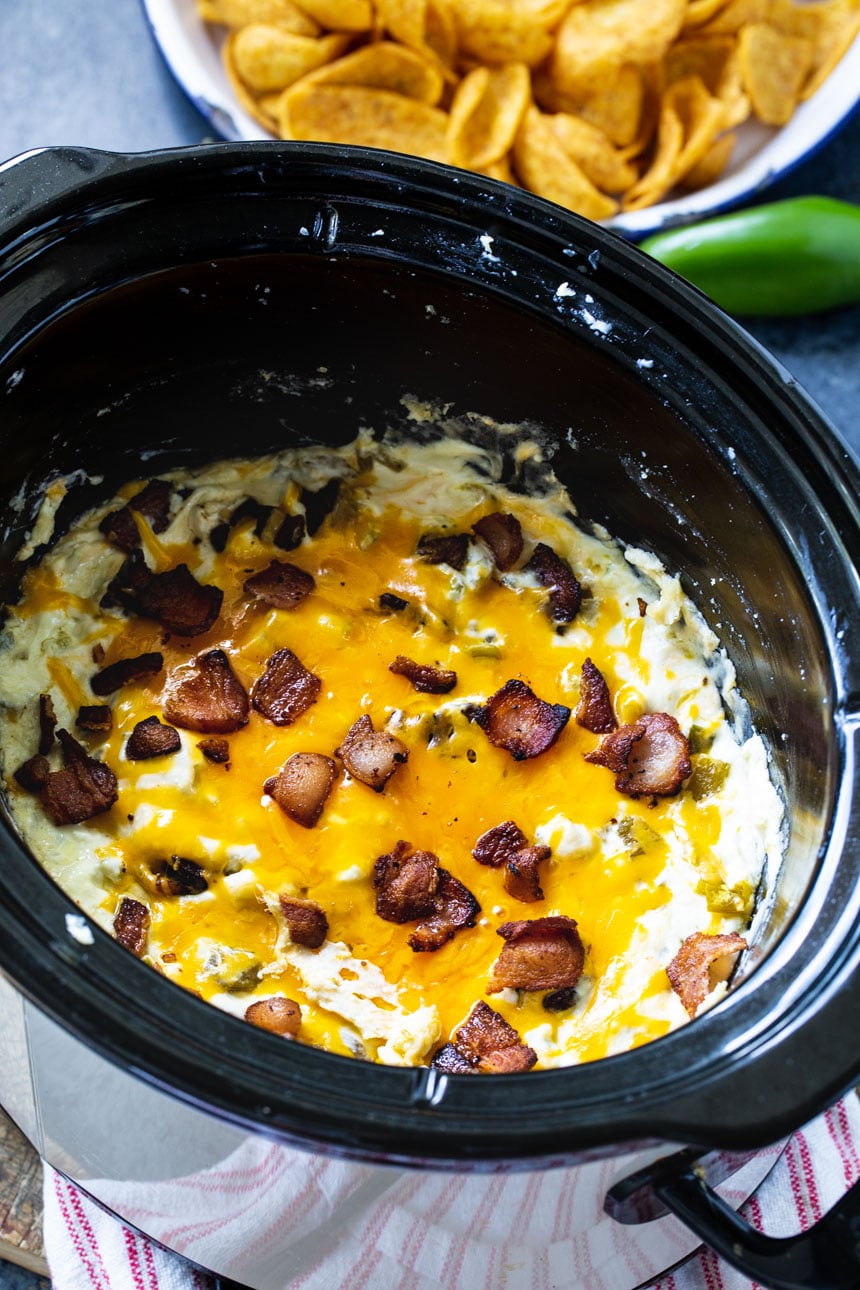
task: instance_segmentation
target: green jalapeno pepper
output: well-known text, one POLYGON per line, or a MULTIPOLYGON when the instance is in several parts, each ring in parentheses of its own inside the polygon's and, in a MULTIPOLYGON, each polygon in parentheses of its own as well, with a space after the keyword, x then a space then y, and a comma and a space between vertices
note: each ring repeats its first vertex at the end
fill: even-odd
POLYGON ((829 197, 807 196, 766 204, 649 236, 640 247, 701 289, 728 313, 752 316, 789 316, 813 313, 860 300, 860 208, 829 197))

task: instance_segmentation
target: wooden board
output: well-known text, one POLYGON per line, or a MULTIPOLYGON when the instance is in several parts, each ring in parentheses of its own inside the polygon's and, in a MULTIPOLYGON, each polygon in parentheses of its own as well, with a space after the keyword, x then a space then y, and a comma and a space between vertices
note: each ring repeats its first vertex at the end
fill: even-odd
POLYGON ((5 1259, 41 1276, 48 1276, 48 1270, 43 1251, 42 1238, 42 1171, 39 1157, 30 1144, 0 1109, 0 1258, 5 1259))

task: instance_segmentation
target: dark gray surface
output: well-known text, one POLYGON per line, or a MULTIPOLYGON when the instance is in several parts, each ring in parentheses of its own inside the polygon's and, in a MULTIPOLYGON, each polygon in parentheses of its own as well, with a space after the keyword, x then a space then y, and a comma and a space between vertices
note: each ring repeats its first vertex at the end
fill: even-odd
MULTIPOLYGON (((150 37, 138 0, 0 0, 0 160, 39 146, 70 144, 129 151, 196 143, 213 136, 210 125, 194 110, 174 83, 150 37)), ((806 318, 774 321, 744 320, 746 326, 804 386, 859 456, 860 444, 860 305, 806 318)), ((807 193, 823 193, 860 203, 860 115, 856 115, 823 149, 767 193, 767 199, 807 193)), ((0 1264, 0 1289, 26 1290, 38 1280, 31 1275, 0 1264)))

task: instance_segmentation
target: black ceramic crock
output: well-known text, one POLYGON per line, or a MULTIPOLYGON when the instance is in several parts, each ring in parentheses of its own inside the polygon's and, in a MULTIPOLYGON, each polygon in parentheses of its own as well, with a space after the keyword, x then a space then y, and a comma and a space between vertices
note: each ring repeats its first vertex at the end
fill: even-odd
POLYGON ((766 914, 744 974, 724 1002, 679 1031, 636 1051, 578 1068, 497 1078, 445 1077, 431 1070, 375 1067, 272 1038, 180 992, 95 929, 93 945, 72 943, 62 929, 70 904, 33 861, 6 818, 0 843, 0 964, 17 987, 84 1042, 179 1098, 281 1139, 360 1158, 453 1168, 570 1163, 636 1143, 665 1141, 745 1150, 775 1141, 834 1101, 860 1075, 860 841, 855 754, 860 709, 857 472, 829 427, 784 370, 705 298, 617 236, 513 188, 428 163, 327 145, 219 145, 128 157, 65 149, 34 154, 0 170, 0 581, 4 600, 14 600, 20 570, 14 556, 30 526, 46 478, 83 469, 105 482, 72 489, 57 518, 61 527, 124 479, 221 456, 244 455, 302 442, 346 443, 360 428, 401 424, 403 394, 506 421, 533 421, 555 441, 554 465, 584 518, 658 554, 675 569, 728 650, 771 756, 790 826, 785 863, 762 896, 766 914))

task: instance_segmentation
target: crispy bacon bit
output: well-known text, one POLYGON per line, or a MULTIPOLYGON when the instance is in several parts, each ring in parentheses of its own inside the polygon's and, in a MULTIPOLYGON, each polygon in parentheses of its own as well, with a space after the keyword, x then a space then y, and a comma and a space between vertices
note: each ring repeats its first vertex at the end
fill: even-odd
POLYGON ((409 659, 402 655, 397 655, 393 663, 388 666, 392 673, 406 677, 417 691, 432 694, 441 694, 450 692, 457 683, 457 675, 455 671, 437 668, 429 665, 423 665, 409 659))
POLYGON ((46 811, 54 824, 59 825, 80 823, 108 810, 117 799, 118 793, 116 776, 105 764, 89 756, 86 751, 67 731, 61 729, 56 732, 63 751, 64 766, 62 770, 49 773, 46 780, 42 800, 46 811))
POLYGON ((529 846, 526 836, 512 819, 491 828, 479 837, 472 852, 473 858, 485 866, 499 867, 519 851, 529 846))
POLYGON ((96 695, 103 697, 118 690, 127 684, 159 673, 163 667, 163 655, 159 652, 148 652, 136 657, 121 659, 102 669, 91 678, 90 687, 96 695))
POLYGON ((233 511, 229 518, 229 526, 234 526, 249 518, 254 520, 254 532, 257 537, 261 536, 271 516, 273 508, 249 496, 244 499, 233 511))
POLYGON ((531 689, 518 679, 512 679, 491 697, 484 706, 477 709, 474 718, 492 744, 507 750, 516 761, 537 757, 552 746, 569 720, 570 709, 562 705, 551 705, 537 697, 531 689))
POLYGON ((373 883, 376 893, 376 914, 385 920, 400 924, 431 915, 435 909, 435 898, 439 882, 438 858, 432 853, 425 851, 412 851, 409 843, 402 840, 397 842, 392 851, 378 858, 374 864, 373 883))
POLYGON ((92 661, 99 667, 102 663, 106 653, 105 648, 102 642, 96 642, 93 646, 91 652, 92 661))
POLYGON ((117 941, 137 957, 142 957, 146 951, 150 924, 150 914, 148 908, 140 902, 129 897, 123 897, 116 912, 113 924, 114 934, 117 941))
POLYGON ((736 955, 748 946, 746 940, 736 933, 730 933, 713 935, 697 932, 686 938, 666 970, 672 987, 690 1016, 694 1017, 713 987, 711 983, 711 966, 728 955, 736 955))
POLYGON ((544 899, 538 869, 539 864, 549 858, 551 852, 549 847, 544 845, 523 848, 510 857, 506 863, 503 881, 504 888, 511 897, 525 903, 532 903, 544 899))
POLYGON ((447 1074, 478 1074, 477 1070, 452 1043, 447 1043, 435 1053, 430 1063, 431 1067, 447 1074))
POLYGON ((175 896, 181 896, 193 894, 200 894, 208 889, 208 881, 201 865, 184 857, 174 855, 163 863, 162 869, 156 879, 156 888, 160 893, 175 896))
POLYGON ((341 759, 352 777, 380 792, 399 766, 408 760, 408 750, 401 741, 384 731, 375 731, 370 717, 365 713, 353 724, 340 747, 335 750, 335 755, 341 759))
POLYGON ((247 724, 249 709, 248 696, 232 669, 224 650, 216 649, 199 655, 170 694, 164 706, 164 717, 179 727, 205 733, 229 734, 247 724))
POLYGON ((550 547, 543 543, 538 543, 525 569, 535 574, 542 586, 549 589, 548 608, 549 616, 557 623, 570 623, 577 615, 581 602, 581 587, 569 564, 550 547))
POLYGON ((272 538, 273 545, 282 550, 289 551, 293 550, 300 546, 305 534, 305 518, 301 515, 291 515, 285 517, 272 538))
POLYGON ((263 570, 245 580, 243 587, 244 591, 264 604, 278 609, 293 610, 315 589, 315 580, 311 575, 293 564, 274 560, 263 570))
POLYGON ((76 718, 76 726, 86 731, 105 734, 110 733, 112 726, 112 713, 109 705, 81 705, 76 718))
POLYGON ((105 516, 98 527, 110 542, 128 554, 140 546, 140 535, 132 513, 136 511, 147 519, 153 532, 158 533, 163 532, 169 523, 172 488, 167 481, 156 479, 151 481, 122 508, 105 516))
POLYGON ((38 749, 38 753, 44 756, 49 752, 54 742, 57 719, 50 694, 39 694, 39 725, 40 735, 38 749))
POLYGON ((442 867, 437 866, 438 883, 434 899, 434 913, 425 921, 421 922, 409 939, 409 946, 416 952, 433 952, 453 938, 457 931, 474 926, 480 910, 480 905, 470 891, 457 879, 442 867))
POLYGON ((548 916, 543 918, 505 923, 496 931, 506 942, 491 972, 486 993, 492 994, 506 988, 534 991, 574 988, 581 976, 584 964, 584 948, 574 920, 564 916, 548 916))
POLYGON ((647 602, 641 597, 637 597, 637 603, 640 617, 645 617, 647 609, 647 602))
POLYGON ((154 575, 145 563, 142 552, 138 549, 132 552, 123 563, 115 576, 110 582, 100 602, 102 608, 121 607, 127 612, 137 612, 137 596, 150 581, 154 575))
POLYGON ((254 1025, 271 1033, 295 1039, 299 1032, 302 1017, 300 1005, 293 1000, 282 996, 277 996, 253 1002, 245 1011, 244 1019, 254 1025))
POLYGON ((125 755, 128 760, 145 760, 161 756, 173 755, 181 750, 181 739, 177 730, 170 725, 162 724, 157 716, 151 716, 136 724, 126 744, 125 755))
POLYGON ((21 788, 30 793, 40 793, 45 786, 50 772, 50 766, 46 757, 38 753, 24 762, 14 773, 14 777, 21 788))
POLYGON ((230 753, 228 740, 216 736, 212 736, 199 741, 197 746, 206 758, 213 763, 224 764, 229 761, 230 753))
POLYGON ((468 553, 469 539, 468 533, 433 537, 428 535, 422 535, 419 539, 417 550, 418 555, 426 562, 432 564, 439 564, 444 563, 457 570, 462 570, 468 553))
POLYGON ((152 576, 137 596, 137 608, 144 617, 153 618, 169 631, 181 637, 191 637, 208 631, 218 617, 223 599, 223 591, 215 585, 201 585, 182 562, 171 570, 152 576))
POLYGON ((316 702, 321 688, 321 679, 305 668, 295 654, 286 647, 275 652, 268 661, 266 670, 253 686, 251 698, 254 708, 275 725, 286 726, 291 724, 316 702))
POLYGON ((472 527, 473 531, 484 541, 491 550, 497 568, 501 571, 510 570, 520 557, 523 547, 523 538, 520 522, 511 514, 494 512, 478 520, 472 527))
POLYGON ((590 658, 585 658, 581 670, 580 699, 575 714, 576 721, 582 727, 596 734, 608 733, 616 728, 617 724, 607 683, 599 669, 595 666, 590 658))
POLYGON ((514 1073, 528 1071, 537 1061, 537 1053, 523 1043, 515 1029, 498 1013, 481 1000, 476 1003, 467 1019, 456 1031, 453 1038, 454 1045, 479 1072, 490 1073, 514 1073))
POLYGON ((553 991, 545 995, 542 1001, 543 1008, 551 1012, 560 1012, 569 1010, 577 1000, 577 995, 575 987, 571 987, 553 991))
POLYGON ((671 796, 678 792, 684 780, 691 774, 690 745, 674 717, 665 713, 650 713, 642 716, 634 723, 620 727, 604 737, 598 748, 585 756, 588 762, 606 767, 616 775, 615 789, 631 796, 671 796))
POLYGON ((379 597, 379 603, 380 609, 395 612, 400 612, 408 608, 408 601, 390 592, 384 592, 379 597))
POLYGON ((313 949, 320 948, 328 933, 328 920, 322 908, 314 901, 281 894, 278 901, 292 942, 313 949))
POLYGON ((289 758, 278 775, 267 779, 264 785, 264 791, 271 796, 291 819, 306 828, 313 828, 320 819, 324 804, 332 789, 336 773, 336 767, 332 758, 316 753, 296 753, 289 758))

